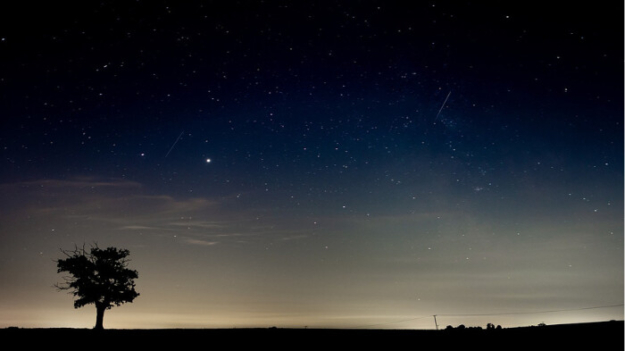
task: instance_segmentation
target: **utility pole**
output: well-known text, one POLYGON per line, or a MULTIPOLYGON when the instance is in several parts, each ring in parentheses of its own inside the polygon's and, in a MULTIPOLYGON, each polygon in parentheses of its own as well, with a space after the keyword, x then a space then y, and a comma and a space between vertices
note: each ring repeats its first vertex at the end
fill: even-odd
POLYGON ((439 330, 436 318, 436 315, 433 315, 435 323, 436 329, 437 330, 439 330))

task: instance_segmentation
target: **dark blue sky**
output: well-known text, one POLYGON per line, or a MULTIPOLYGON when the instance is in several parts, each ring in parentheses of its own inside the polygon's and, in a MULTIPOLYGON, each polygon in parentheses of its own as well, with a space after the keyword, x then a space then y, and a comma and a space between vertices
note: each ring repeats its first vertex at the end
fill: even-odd
MULTIPOLYGON (((6 195, 1 241, 5 257, 0 278, 14 277, 35 254, 42 261, 29 270, 28 285, 52 285, 56 278, 52 260, 59 249, 90 242, 130 248, 144 285, 141 297, 116 324, 143 326, 244 326, 282 325, 356 326, 434 314, 491 313, 583 308, 623 303, 623 105, 621 8, 606 6, 547 7, 540 3, 406 2, 370 1, 347 2, 237 1, 230 2, 106 1, 82 5, 26 4, 3 14, 0 36, 1 183, 6 195), (154 310, 160 300, 179 293, 159 290, 159 284, 174 280, 204 312, 175 304, 166 313, 154 310), (140 316, 160 314, 153 325, 140 316), (178 323, 168 321, 173 314, 183 316, 178 323)), ((46 289, 32 289, 50 310, 71 305, 46 289)), ((622 308, 604 314, 554 318, 554 322, 622 317, 622 308)), ((29 320, 16 310, 16 324, 56 325, 48 320, 29 320)), ((0 292, 3 301, 27 301, 16 290, 0 292)), ((511 318, 508 326, 534 322, 511 318)))

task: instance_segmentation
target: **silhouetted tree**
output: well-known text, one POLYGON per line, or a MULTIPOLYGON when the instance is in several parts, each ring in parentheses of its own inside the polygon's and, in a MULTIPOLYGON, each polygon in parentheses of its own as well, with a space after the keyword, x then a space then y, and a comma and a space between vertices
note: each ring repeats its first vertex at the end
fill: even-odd
POLYGON ((79 308, 89 304, 95 304, 97 313, 95 329, 103 329, 103 319, 105 310, 132 301, 139 295, 135 290, 134 279, 138 278, 138 272, 127 268, 129 251, 112 247, 101 249, 95 246, 88 252, 83 248, 76 248, 70 251, 61 250, 68 258, 56 260, 58 273, 67 272, 71 276, 64 277, 65 283, 55 285, 60 290, 68 290, 75 296, 74 307, 79 308))

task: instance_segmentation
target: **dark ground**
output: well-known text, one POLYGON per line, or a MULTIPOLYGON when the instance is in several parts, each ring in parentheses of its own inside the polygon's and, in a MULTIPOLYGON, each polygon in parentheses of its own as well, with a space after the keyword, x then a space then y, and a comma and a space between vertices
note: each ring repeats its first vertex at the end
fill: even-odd
POLYGON ((154 330, 105 330, 99 332, 87 329, 31 329, 9 328, 0 330, 0 337, 6 345, 16 345, 27 349, 31 346, 53 347, 57 345, 69 349, 103 349, 128 350, 136 348, 143 350, 148 348, 185 350, 186 349, 226 349, 243 350, 260 348, 269 350, 332 349, 353 349, 358 348, 391 350, 398 349, 420 349, 453 350, 460 348, 478 351, 487 350, 624 350, 624 325, 622 320, 609 322, 514 328, 498 330, 479 330, 475 329, 457 330, 347 330, 325 329, 176 329, 154 330))

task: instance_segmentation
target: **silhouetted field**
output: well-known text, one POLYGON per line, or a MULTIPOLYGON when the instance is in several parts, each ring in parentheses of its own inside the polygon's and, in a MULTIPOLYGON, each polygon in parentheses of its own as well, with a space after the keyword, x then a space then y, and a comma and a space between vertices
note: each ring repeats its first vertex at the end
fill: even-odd
POLYGON ((478 351, 485 350, 563 350, 567 349, 584 350, 623 350, 624 342, 624 325, 622 320, 609 322, 514 328, 495 330, 468 329, 464 330, 354 330, 332 329, 283 329, 279 328, 257 329, 175 329, 153 330, 108 330, 98 331, 87 329, 30 329, 10 328, 0 330, 0 336, 6 345, 17 345, 21 348, 32 346, 50 347, 55 346, 77 348, 128 350, 135 348, 174 348, 178 350, 189 349, 236 349, 266 347, 270 350, 329 349, 348 349, 352 350, 360 348, 389 350, 430 348, 438 350, 451 350, 460 347, 478 351))

